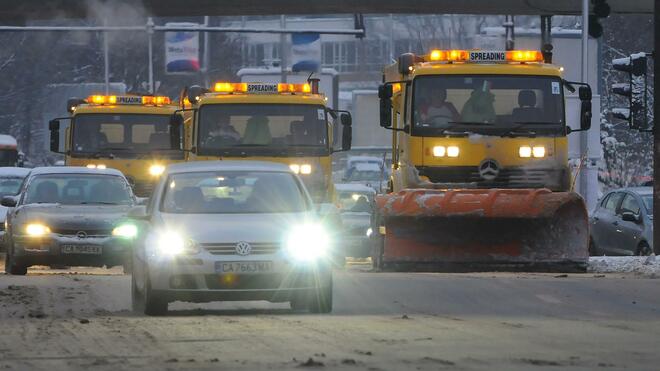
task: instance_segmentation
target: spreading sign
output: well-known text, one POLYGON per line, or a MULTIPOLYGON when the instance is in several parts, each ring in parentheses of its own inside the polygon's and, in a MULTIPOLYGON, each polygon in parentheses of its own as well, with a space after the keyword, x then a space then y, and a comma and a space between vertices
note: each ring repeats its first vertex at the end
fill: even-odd
MULTIPOLYGON (((165 32, 165 53, 166 73, 191 73, 200 71, 199 52, 199 32, 176 31, 178 32, 165 32)), ((168 23, 169 26, 183 26, 180 24, 168 23)), ((184 25, 193 25, 187 23, 184 25)))
POLYGON ((469 61, 476 62, 506 62, 506 53, 503 51, 469 51, 469 61))

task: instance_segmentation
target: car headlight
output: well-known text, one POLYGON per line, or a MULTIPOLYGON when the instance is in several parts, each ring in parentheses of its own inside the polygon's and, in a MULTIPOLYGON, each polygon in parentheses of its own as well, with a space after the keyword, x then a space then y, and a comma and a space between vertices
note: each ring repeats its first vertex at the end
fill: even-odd
POLYGON ((303 261, 312 261, 327 255, 330 245, 330 239, 325 229, 321 224, 309 223, 296 226, 291 229, 286 238, 286 250, 290 256, 296 260, 303 261))
POLYGON ((434 147, 433 148, 433 153, 434 157, 446 157, 444 156, 455 158, 459 156, 460 152, 460 148, 457 146, 436 146, 434 147))
POLYGON ((138 230, 136 226, 132 224, 122 224, 113 229, 112 234, 114 236, 130 239, 134 238, 137 236, 138 230))
POLYGON ((160 233, 157 240, 157 249, 162 255, 173 256, 184 254, 195 254, 199 252, 199 247, 195 242, 189 239, 185 239, 181 234, 173 231, 160 233))
POLYGON ((162 165, 154 164, 149 167, 149 174, 156 177, 161 176, 165 169, 166 168, 162 165))
POLYGON ((307 175, 312 173, 312 168, 311 164, 290 164, 289 167, 295 174, 302 174, 307 175))
POLYGON ((45 225, 38 223, 30 223, 32 224, 28 224, 25 228, 25 232, 28 236, 33 237, 41 237, 50 233, 51 233, 51 231, 49 227, 45 225))

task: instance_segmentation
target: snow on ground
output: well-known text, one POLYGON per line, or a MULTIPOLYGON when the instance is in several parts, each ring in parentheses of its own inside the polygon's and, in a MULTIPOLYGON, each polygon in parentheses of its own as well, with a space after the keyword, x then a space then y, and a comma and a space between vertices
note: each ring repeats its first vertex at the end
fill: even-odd
POLYGON ((654 254, 650 256, 643 257, 637 256, 611 256, 591 257, 589 261, 588 270, 589 272, 598 273, 636 273, 645 275, 660 276, 660 257, 656 257, 654 254))

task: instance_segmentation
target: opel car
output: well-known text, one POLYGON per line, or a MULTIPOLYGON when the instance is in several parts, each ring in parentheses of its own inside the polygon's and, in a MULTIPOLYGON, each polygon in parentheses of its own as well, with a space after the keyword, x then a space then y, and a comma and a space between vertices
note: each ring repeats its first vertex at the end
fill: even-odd
POLYGON ((266 162, 248 161, 206 161, 168 165, 147 206, 138 206, 131 211, 130 217, 143 223, 138 224, 139 233, 133 256, 132 296, 134 310, 150 315, 161 315, 167 312, 169 303, 175 301, 201 302, 222 301, 265 300, 273 302, 290 302, 294 310, 308 309, 313 312, 330 312, 332 307, 331 243, 329 233, 323 225, 308 193, 300 178, 286 165, 266 162))
POLYGON ((6 273, 23 276, 31 265, 67 266, 114 266, 124 264, 130 250, 131 240, 136 233, 136 227, 125 220, 126 214, 137 202, 126 179, 121 172, 111 169, 91 169, 80 167, 46 167, 33 169, 25 181, 19 196, 4 196, 1 202, 3 206, 11 208, 7 216, 7 249, 5 267, 6 273))
MULTIPOLYGON (((15 167, 0 167, 0 199, 5 196, 15 196, 19 193, 24 180, 29 173, 30 169, 15 167)), ((8 208, 4 207, 0 207, 0 249, 4 249, 5 224, 8 208)))

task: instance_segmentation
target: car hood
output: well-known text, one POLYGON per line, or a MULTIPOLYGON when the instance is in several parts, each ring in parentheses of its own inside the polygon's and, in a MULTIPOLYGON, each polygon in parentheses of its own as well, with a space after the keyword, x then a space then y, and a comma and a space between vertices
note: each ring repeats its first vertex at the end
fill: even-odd
POLYGON ((61 230, 90 230, 88 229, 101 230, 110 229, 114 227, 118 221, 124 218, 131 206, 101 205, 88 205, 84 206, 78 205, 41 204, 39 205, 24 205, 15 210, 13 225, 24 223, 37 222, 45 224, 54 232, 61 230))
POLYGON ((289 230, 296 225, 311 221, 317 221, 315 213, 288 213, 286 214, 161 214, 163 223, 162 228, 166 230, 175 230, 199 243, 232 243, 243 241, 255 243, 266 242, 280 242, 289 230))

